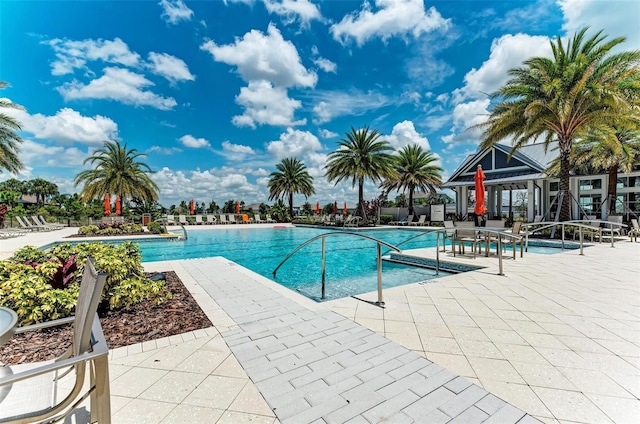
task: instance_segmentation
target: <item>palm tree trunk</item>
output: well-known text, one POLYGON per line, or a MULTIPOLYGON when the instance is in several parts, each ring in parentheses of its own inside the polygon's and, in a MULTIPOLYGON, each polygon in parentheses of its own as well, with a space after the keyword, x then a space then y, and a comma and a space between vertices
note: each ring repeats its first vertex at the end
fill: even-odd
POLYGON ((607 192, 609 209, 608 216, 616 213, 617 187, 617 182, 618 166, 619 165, 615 164, 608 169, 608 188, 607 192))
POLYGON ((414 190, 411 186, 409 189, 409 200, 408 198, 409 206, 409 215, 413 215, 414 214, 413 205, 413 198, 414 190))
POLYGON ((363 188, 364 183, 363 179, 359 179, 359 185, 358 204, 356 210, 355 215, 360 216, 364 216, 363 209, 362 211, 364 199, 364 186, 363 188))
POLYGON ((289 209, 290 219, 293 219, 293 193, 289 193, 289 209))
POLYGON ((570 214, 571 199, 570 192, 570 154, 571 148, 561 148, 560 157, 560 190, 562 194, 562 203, 560 206, 560 212, 559 221, 567 221, 571 219, 570 214))

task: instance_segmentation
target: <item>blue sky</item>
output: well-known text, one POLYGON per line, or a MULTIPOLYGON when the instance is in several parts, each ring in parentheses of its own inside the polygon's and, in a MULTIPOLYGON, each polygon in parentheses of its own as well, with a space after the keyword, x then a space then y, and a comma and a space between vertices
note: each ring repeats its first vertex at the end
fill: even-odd
MULTIPOLYGON (((165 206, 192 198, 201 201, 238 199, 250 203, 268 200, 267 177, 282 158, 296 156, 310 168, 317 194, 308 201, 356 203, 358 192, 347 183, 331 184, 324 177, 325 158, 348 129, 368 125, 379 130, 396 149, 415 142, 439 155, 446 179, 469 153, 476 152, 479 134, 465 129, 483 120, 490 105, 487 95, 506 81, 508 69, 519 66, 527 57, 550 55, 549 38, 563 37, 586 25, 612 36, 626 36, 625 49, 640 49, 640 2, 633 0, 445 1, 409 0, 261 0, 19 1, 1 0, 0 5, 0 79, 12 85, 0 94, 25 107, 26 111, 11 112, 23 125, 21 158, 26 166, 19 179, 44 178, 58 184, 62 192, 74 193, 73 177, 84 168, 83 161, 107 139, 118 139, 148 156, 145 161, 157 172, 152 176, 161 188, 160 200, 165 206)), ((365 198, 376 198, 380 191, 375 184, 366 184, 365 198)), ((0 179, 13 177, 4 172, 0 179)))

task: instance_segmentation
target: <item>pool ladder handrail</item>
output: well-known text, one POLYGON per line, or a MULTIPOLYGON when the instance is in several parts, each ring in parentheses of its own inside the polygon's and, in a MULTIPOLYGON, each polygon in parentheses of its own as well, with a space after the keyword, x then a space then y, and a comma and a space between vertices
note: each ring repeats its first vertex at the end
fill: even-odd
MULTIPOLYGON (((187 240, 188 239, 188 235, 186 230, 183 224, 178 222, 175 222, 173 223, 179 225, 182 229, 184 236, 183 240, 187 240)), ((167 230, 168 232, 167 227, 168 220, 167 222, 166 218, 161 218, 155 221, 163 224, 166 232, 167 230)))
MULTIPOLYGON (((613 236, 613 228, 623 228, 627 225, 609 221, 595 220, 572 220, 568 221, 561 221, 557 222, 553 221, 527 223, 523 224, 522 228, 525 233, 525 251, 528 251, 529 239, 529 235, 548 228, 554 228, 561 225, 561 244, 563 251, 565 248, 565 227, 568 226, 578 227, 579 231, 580 251, 580 255, 584 255, 583 248, 583 243, 584 239, 583 230, 584 228, 592 230, 594 229, 593 224, 606 224, 611 233, 611 248, 615 247, 615 240, 613 236)), ((600 236, 600 243, 602 240, 602 236, 600 236)))
POLYGON ((378 299, 375 305, 384 306, 384 303, 382 293, 382 270, 381 247, 383 245, 393 250, 400 252, 400 249, 395 246, 373 237, 353 232, 338 231, 321 234, 310 239, 301 244, 288 254, 276 267, 273 272, 274 279, 278 270, 287 260, 304 247, 318 239, 322 239, 322 252, 321 275, 321 299, 325 299, 326 267, 326 237, 333 236, 355 236, 376 242, 377 246, 377 289, 378 299))

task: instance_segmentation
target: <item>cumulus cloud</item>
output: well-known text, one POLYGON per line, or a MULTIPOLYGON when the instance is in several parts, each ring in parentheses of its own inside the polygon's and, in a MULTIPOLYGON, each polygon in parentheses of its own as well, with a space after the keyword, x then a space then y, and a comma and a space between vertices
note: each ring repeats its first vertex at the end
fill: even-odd
POLYGON ((170 110, 177 104, 174 98, 161 96, 145 89, 147 87, 155 85, 142 75, 132 72, 127 69, 112 67, 108 67, 104 69, 104 75, 97 79, 92 80, 86 85, 74 80, 73 82, 67 83, 57 89, 66 100, 91 99, 101 99, 118 101, 127 104, 138 106, 150 106, 162 110, 170 110))
POLYGON ((138 65, 140 61, 140 56, 136 53, 131 51, 126 43, 119 38, 113 40, 89 39, 77 41, 65 39, 57 39, 43 41, 42 43, 48 45, 54 50, 56 58, 51 64, 53 75, 63 75, 73 73, 75 69, 79 69, 84 68, 87 62, 100 60, 107 63, 123 65, 129 67, 134 67, 138 65))
POLYGON ((306 124, 306 119, 295 121, 294 116, 295 110, 301 107, 301 102, 297 100, 289 98, 286 89, 279 87, 274 87, 269 81, 251 81, 247 87, 242 87, 240 93, 236 98, 236 103, 245 108, 244 114, 232 117, 233 124, 237 126, 247 126, 254 128, 258 125, 291 126, 302 125, 306 124))
POLYGON ((458 142, 477 143, 480 138, 480 131, 468 129, 475 125, 480 124, 486 121, 488 114, 488 108, 490 103, 490 99, 480 99, 456 105, 453 112, 453 126, 449 135, 442 137, 444 142, 449 144, 458 142))
POLYGON ((79 143, 88 145, 101 146, 105 140, 116 138, 118 133, 118 126, 114 121, 107 117, 99 115, 92 117, 83 116, 79 112, 69 108, 62 108, 55 115, 51 116, 44 115, 39 113, 32 115, 23 110, 15 109, 5 109, 4 113, 15 118, 21 125, 23 131, 33 134, 35 138, 51 140, 61 144, 79 143))
POLYGON ((322 149, 322 145, 316 136, 307 131, 295 130, 291 128, 287 128, 286 132, 281 134, 279 140, 272 141, 267 144, 267 150, 272 156, 278 160, 288 157, 301 157, 315 152, 322 149))
POLYGON ((148 66, 153 74, 159 75, 165 78, 170 82, 174 84, 180 81, 194 81, 195 77, 189 70, 187 64, 182 60, 174 56, 164 53, 151 52, 148 56, 149 61, 148 66))
POLYGON ((312 60, 314 64, 316 64, 319 68, 325 72, 332 73, 336 73, 337 71, 337 64, 327 59, 320 57, 312 60))
POLYGON ((203 138, 197 138, 189 134, 183 136, 179 139, 182 144, 187 147, 198 149, 199 148, 209 147, 210 145, 209 141, 203 138))
POLYGON ((407 37, 410 33, 414 38, 418 38, 422 34, 431 32, 435 30, 444 30, 450 27, 451 23, 449 19, 444 19, 434 7, 425 10, 423 0, 375 0, 377 11, 373 11, 369 2, 364 2, 361 10, 347 15, 339 22, 330 27, 330 31, 333 35, 334 39, 344 44, 353 38, 359 47, 371 38, 378 37, 385 41, 389 38, 395 36, 407 37))
POLYGON ((57 167, 72 168, 82 166, 85 159, 88 155, 88 152, 83 151, 75 147, 70 147, 54 146, 36 142, 25 138, 20 147, 20 158, 24 164, 31 167, 36 166, 40 169, 44 167, 57 167))
POLYGON ((237 38, 233 44, 223 45, 218 45, 212 40, 207 41, 199 48, 210 53, 216 62, 221 62, 237 67, 238 72, 244 81, 266 80, 278 87, 314 87, 317 81, 317 75, 307 70, 302 64, 296 47, 289 41, 284 40, 280 32, 274 25, 270 24, 265 34, 257 30, 251 30, 241 38, 237 38))
POLYGON ((237 144, 234 144, 229 141, 222 141, 222 150, 221 154, 228 160, 239 161, 246 159, 247 157, 255 154, 255 151, 249 146, 237 144))
POLYGON ((171 155, 175 153, 179 153, 183 151, 183 150, 177 147, 166 147, 154 145, 152 146, 146 150, 146 153, 156 153, 166 155, 171 155))
POLYGON ((557 2, 563 11, 564 19, 563 29, 570 35, 585 26, 590 26, 592 30, 591 34, 598 30, 603 29, 603 33, 612 37, 626 36, 627 40, 621 47, 626 50, 640 49, 640 36, 637 29, 638 25, 638 16, 640 16, 640 4, 636 1, 612 1, 560 0, 557 2))
POLYGON ((414 124, 412 121, 405 120, 396 124, 393 128, 391 134, 383 137, 383 139, 387 141, 392 145, 394 149, 398 150, 408 145, 416 144, 426 150, 430 150, 430 145, 428 139, 424 136, 416 131, 414 124))
POLYGON ((378 109, 385 106, 395 103, 397 100, 389 98, 378 92, 363 92, 355 90, 346 92, 330 91, 313 93, 317 101, 313 109, 314 117, 313 122, 319 125, 330 121, 335 117, 347 115, 358 116, 362 115, 369 111, 378 109))
POLYGON ((334 138, 338 136, 339 134, 326 129, 319 129, 319 134, 322 138, 327 139, 334 138))
POLYGON ((161 16, 166 22, 170 24, 175 25, 181 21, 190 21, 193 16, 194 12, 186 6, 183 0, 161 0, 158 4, 163 8, 163 12, 161 16))
POLYGON ((311 20, 322 20, 322 16, 317 6, 308 0, 264 0, 264 5, 269 13, 280 15, 282 17, 285 24, 290 24, 299 21, 303 27, 308 27, 311 20))

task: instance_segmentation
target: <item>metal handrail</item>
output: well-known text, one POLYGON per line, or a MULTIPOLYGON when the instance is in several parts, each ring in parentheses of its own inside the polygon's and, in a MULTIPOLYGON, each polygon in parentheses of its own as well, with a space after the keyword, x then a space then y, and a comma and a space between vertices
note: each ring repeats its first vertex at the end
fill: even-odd
MULTIPOLYGON (((183 224, 178 222, 174 222, 171 224, 175 225, 179 225, 181 227, 184 234, 184 240, 186 240, 188 239, 188 235, 186 230, 183 224)), ((156 222, 160 222, 164 224, 165 230, 168 231, 167 228, 168 220, 167 222, 166 218, 161 218, 157 220, 156 221, 156 222)))
MULTIPOLYGON (((583 255, 583 229, 593 230, 600 227, 601 224, 605 224, 609 225, 609 231, 611 231, 611 247, 615 247, 615 240, 613 236, 613 227, 622 228, 627 225, 609 221, 595 220, 572 220, 570 221, 552 222, 546 221, 548 222, 525 223, 522 227, 525 232, 525 251, 528 251, 528 243, 529 235, 548 228, 554 228, 559 225, 562 230, 562 249, 564 249, 565 237, 565 227, 568 226, 579 227, 580 247, 580 255, 583 255), (529 228, 533 226, 537 227, 531 230, 529 228), (598 227, 594 227, 593 223, 598 225, 598 227)), ((602 234, 600 234, 600 242, 602 242, 602 234)))
POLYGON ((322 240, 321 289, 321 299, 325 299, 325 279, 326 275, 325 271, 326 259, 326 237, 331 236, 354 236, 366 239, 377 243, 377 258, 378 298, 377 305, 383 306, 384 302, 382 298, 382 270, 381 247, 383 245, 398 252, 401 250, 390 244, 376 238, 361 234, 352 232, 338 231, 318 235, 306 241, 297 247, 286 256, 276 267, 273 272, 274 279, 278 270, 287 260, 304 247, 313 242, 321 238, 322 240))

